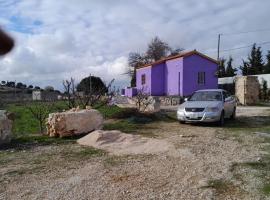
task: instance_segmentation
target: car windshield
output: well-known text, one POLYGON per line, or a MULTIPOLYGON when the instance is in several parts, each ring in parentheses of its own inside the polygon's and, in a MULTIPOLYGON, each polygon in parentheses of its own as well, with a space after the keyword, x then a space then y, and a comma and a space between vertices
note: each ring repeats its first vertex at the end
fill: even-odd
POLYGON ((189 99, 189 101, 222 101, 222 97, 221 92, 217 91, 198 91, 200 92, 195 92, 189 99))

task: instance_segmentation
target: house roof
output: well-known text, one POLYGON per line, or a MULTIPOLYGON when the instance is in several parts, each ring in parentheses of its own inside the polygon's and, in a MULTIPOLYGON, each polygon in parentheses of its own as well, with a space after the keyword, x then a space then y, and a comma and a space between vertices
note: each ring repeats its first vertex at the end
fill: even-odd
POLYGON ((200 56, 208 60, 217 64, 218 64, 218 61, 206 55, 195 50, 187 52, 184 52, 174 56, 170 56, 154 62, 148 64, 142 65, 143 66, 136 68, 138 69, 146 67, 155 65, 166 62, 166 61, 174 59, 183 57, 187 57, 195 54, 200 56))

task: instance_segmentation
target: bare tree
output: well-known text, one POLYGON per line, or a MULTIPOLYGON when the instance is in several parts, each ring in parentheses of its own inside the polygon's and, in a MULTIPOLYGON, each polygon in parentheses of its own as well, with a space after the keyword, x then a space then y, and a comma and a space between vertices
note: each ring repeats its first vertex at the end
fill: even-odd
POLYGON ((150 94, 146 92, 145 91, 144 89, 140 89, 139 91, 138 89, 137 95, 132 99, 135 101, 135 105, 136 105, 138 111, 143 112, 145 112, 148 106, 152 104, 154 100, 155 99, 151 98, 150 94))
POLYGON ((71 77, 70 80, 66 79, 68 80, 63 80, 64 94, 66 95, 68 107, 71 108, 78 106, 76 105, 75 92, 75 79, 71 77))
POLYGON ((47 116, 48 118, 49 113, 53 111, 54 106, 55 106, 53 101, 37 101, 35 102, 26 102, 25 106, 30 112, 34 118, 38 121, 39 125, 39 130, 42 135, 44 132, 44 127, 47 116))
POLYGON ((109 103, 109 102, 112 98, 114 96, 114 92, 107 92, 107 94, 105 95, 103 94, 107 91, 110 91, 110 89, 114 81, 114 79, 110 81, 110 82, 106 87, 102 88, 92 88, 88 91, 91 91, 87 94, 81 95, 75 94, 76 98, 79 102, 79 103, 82 107, 86 107, 88 105, 92 106, 97 105, 102 106, 105 104, 109 103))
POLYGON ((110 81, 108 85, 106 87, 102 87, 96 88, 89 85, 90 88, 88 93, 76 91, 75 81, 73 77, 69 80, 64 80, 63 83, 64 88, 64 92, 66 95, 69 109, 70 108, 80 106, 84 108, 89 105, 90 106, 99 105, 97 106, 102 106, 110 101, 114 95, 114 92, 108 92, 112 86, 114 79, 110 81), (106 96, 104 94, 107 92, 106 96))

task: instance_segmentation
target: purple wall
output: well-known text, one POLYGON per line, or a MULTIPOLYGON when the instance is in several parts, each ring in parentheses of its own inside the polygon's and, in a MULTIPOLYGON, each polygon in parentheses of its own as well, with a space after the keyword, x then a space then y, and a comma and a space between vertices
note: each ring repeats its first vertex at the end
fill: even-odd
POLYGON ((147 67, 139 69, 136 70, 136 88, 139 90, 143 89, 144 91, 145 92, 151 94, 151 80, 152 76, 151 78, 152 71, 151 68, 153 67, 148 66, 150 67, 147 67), (146 77, 146 82, 143 86, 141 83, 143 82, 141 82, 141 78, 144 73, 146 77))
POLYGON ((164 90, 165 82, 165 78, 164 74, 165 66, 164 68, 165 64, 163 63, 159 64, 158 64, 152 67, 151 80, 151 84, 152 86, 151 91, 151 95, 156 96, 164 96, 165 94, 164 90))
POLYGON ((183 58, 179 58, 175 59, 166 61, 165 74, 165 94, 168 95, 182 95, 182 89, 183 83, 182 85, 181 80, 183 80, 182 75, 183 77, 183 58), (180 76, 179 78, 179 74, 180 72, 180 76))
POLYGON ((137 88, 125 88, 124 93, 124 95, 128 97, 132 97, 136 95, 137 95, 137 88))
POLYGON ((196 54, 194 54, 189 56, 173 59, 160 64, 139 69, 137 69, 136 74, 136 87, 138 90, 142 89, 146 92, 154 96, 173 95, 187 96, 191 94, 195 91, 201 89, 218 89, 218 79, 215 75, 217 68, 217 64, 211 61, 196 54), (203 85, 198 84, 198 72, 205 72, 205 84, 203 85), (146 82, 143 86, 141 83, 141 78, 144 73, 146 77, 146 82))
POLYGON ((217 89, 218 87, 218 79, 215 75, 215 74, 217 70, 217 64, 208 60, 197 55, 190 55, 192 56, 185 57, 183 63, 184 64, 182 84, 183 86, 183 96, 187 96, 192 94, 195 91, 201 89, 217 89), (198 84, 198 72, 205 72, 205 84, 203 85, 198 84))

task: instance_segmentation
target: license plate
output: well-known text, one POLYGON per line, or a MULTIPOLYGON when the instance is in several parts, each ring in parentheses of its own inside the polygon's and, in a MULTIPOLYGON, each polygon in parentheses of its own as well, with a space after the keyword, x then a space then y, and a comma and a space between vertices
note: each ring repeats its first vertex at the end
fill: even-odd
POLYGON ((195 119, 197 119, 199 117, 198 114, 190 114, 190 118, 195 119))

